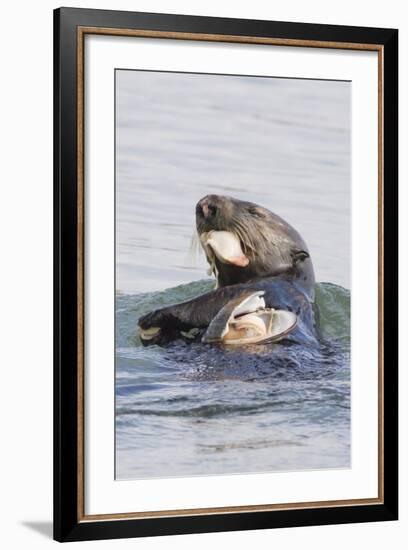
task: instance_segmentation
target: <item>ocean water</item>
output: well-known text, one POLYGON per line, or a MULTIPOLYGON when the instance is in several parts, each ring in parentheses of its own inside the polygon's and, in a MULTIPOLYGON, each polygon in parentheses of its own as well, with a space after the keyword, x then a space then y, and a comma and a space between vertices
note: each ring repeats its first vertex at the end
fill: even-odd
POLYGON ((351 167, 351 109, 350 82, 322 81, 129 71, 116 71, 116 289, 125 292, 159 290, 202 279, 207 267, 204 256, 189 253, 195 226, 195 203, 208 193, 229 195, 260 204, 281 216, 301 233, 311 252, 318 281, 331 282, 350 289, 351 167))
POLYGON ((335 82, 128 71, 118 70, 116 74, 116 479, 124 479, 350 467, 350 298, 350 82, 335 82), (301 233, 309 247, 317 278, 316 298, 321 314, 322 344, 316 349, 278 344, 234 349, 177 342, 165 348, 141 346, 137 333, 137 318, 150 310, 194 297, 214 287, 214 281, 205 276, 207 267, 204 257, 191 251, 195 203, 207 193, 225 194, 259 203, 283 217, 301 233))
POLYGON ((123 295, 117 297, 116 384, 116 478, 121 479, 349 467, 350 451, 349 292, 338 286, 324 283, 317 285, 317 302, 320 307, 324 341, 318 349, 306 349, 302 346, 277 344, 248 346, 242 349, 177 342, 165 348, 142 346, 135 329, 139 316, 152 309, 190 298, 212 288, 213 281, 203 280, 160 292, 123 295))

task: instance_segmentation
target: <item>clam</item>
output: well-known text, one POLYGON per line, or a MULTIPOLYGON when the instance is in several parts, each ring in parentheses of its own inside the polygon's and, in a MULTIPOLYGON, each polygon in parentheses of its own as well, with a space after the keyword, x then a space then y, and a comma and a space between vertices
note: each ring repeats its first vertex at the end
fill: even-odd
POLYGON ((264 291, 259 291, 244 294, 229 302, 223 307, 212 321, 202 339, 203 343, 222 343, 228 345, 239 345, 275 342, 283 338, 295 328, 297 323, 297 317, 293 312, 265 307, 265 302, 263 298, 264 291))
POLYGON ((201 235, 200 239, 209 260, 212 265, 214 262, 214 257, 217 257, 221 262, 235 265, 240 267, 244 267, 248 265, 249 261, 242 250, 240 240, 234 233, 227 231, 211 231, 201 235))

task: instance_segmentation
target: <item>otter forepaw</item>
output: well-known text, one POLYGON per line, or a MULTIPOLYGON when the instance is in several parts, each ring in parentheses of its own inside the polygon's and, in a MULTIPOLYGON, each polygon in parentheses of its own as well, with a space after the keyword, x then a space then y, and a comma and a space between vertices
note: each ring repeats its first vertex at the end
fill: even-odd
MULTIPOLYGON (((169 318, 165 311, 166 310, 156 310, 146 314, 139 318, 138 324, 139 326, 139 335, 144 345, 148 344, 159 343, 162 339, 163 334, 163 328, 168 326, 169 322, 169 318)), ((168 332, 168 330, 164 331, 164 332, 168 332)))

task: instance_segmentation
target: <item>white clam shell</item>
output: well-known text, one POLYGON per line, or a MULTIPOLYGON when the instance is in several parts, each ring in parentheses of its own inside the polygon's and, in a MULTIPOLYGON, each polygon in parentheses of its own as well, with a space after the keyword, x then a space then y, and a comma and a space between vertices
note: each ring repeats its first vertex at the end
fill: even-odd
POLYGON ((297 323, 297 316, 292 312, 284 310, 277 310, 270 308, 265 308, 264 291, 258 291, 246 297, 234 308, 229 316, 226 320, 225 325, 222 331, 219 335, 219 340, 227 345, 237 345, 254 344, 264 342, 278 341, 294 329, 297 323))
POLYGON ((250 262, 243 252, 239 238, 233 233, 226 231, 211 231, 202 235, 201 236, 201 241, 208 257, 211 263, 211 261, 214 255, 222 262, 235 264, 243 267, 250 262))
POLYGON ((294 313, 284 310, 262 309, 255 312, 243 315, 238 318, 234 317, 228 321, 225 332, 222 338, 223 343, 230 345, 238 345, 251 344, 270 341, 277 341, 282 338, 292 330, 297 325, 297 317, 294 313))

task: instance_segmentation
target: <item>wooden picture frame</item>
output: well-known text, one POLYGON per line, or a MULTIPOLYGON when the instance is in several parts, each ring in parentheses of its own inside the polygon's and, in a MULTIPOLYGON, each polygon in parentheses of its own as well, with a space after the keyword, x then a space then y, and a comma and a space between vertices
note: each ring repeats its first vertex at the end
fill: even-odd
POLYGON ((397 395, 397 327, 397 240, 398 85, 398 35, 397 30, 296 23, 65 8, 54 11, 54 352, 54 538, 59 541, 66 541, 271 528, 280 527, 392 520, 397 519, 398 500, 397 395), (86 306, 84 278, 84 233, 87 229, 84 213, 84 165, 87 161, 84 149, 84 38, 93 34, 156 39, 278 46, 377 52, 378 60, 378 217, 379 285, 378 292, 379 334, 378 365, 378 494, 376 498, 247 505, 244 501, 238 506, 91 515, 85 511, 84 440, 87 434, 84 428, 84 310, 86 306))

